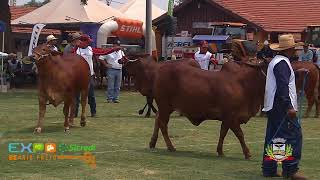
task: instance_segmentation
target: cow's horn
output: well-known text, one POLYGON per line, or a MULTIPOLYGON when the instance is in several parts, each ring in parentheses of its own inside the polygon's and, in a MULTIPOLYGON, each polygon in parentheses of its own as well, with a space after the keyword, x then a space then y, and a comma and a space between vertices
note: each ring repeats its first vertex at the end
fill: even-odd
POLYGON ((129 62, 135 62, 139 59, 135 59, 133 60, 129 60, 129 62))

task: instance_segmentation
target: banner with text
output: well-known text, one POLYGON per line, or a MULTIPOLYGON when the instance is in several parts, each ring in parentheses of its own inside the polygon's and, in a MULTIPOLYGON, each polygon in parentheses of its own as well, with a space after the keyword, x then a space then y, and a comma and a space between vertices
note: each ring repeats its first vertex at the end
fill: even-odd
POLYGON ((28 52, 28 56, 32 55, 32 51, 34 47, 35 48, 37 45, 41 30, 45 27, 45 24, 37 24, 33 27, 33 31, 31 36, 29 48, 28 52))

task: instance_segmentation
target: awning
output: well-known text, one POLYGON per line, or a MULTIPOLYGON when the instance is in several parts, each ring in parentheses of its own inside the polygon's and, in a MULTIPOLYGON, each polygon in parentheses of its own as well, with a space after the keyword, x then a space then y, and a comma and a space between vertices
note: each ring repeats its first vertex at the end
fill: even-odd
POLYGON ((226 35, 195 35, 192 39, 194 43, 198 43, 198 42, 206 40, 204 41, 207 41, 209 43, 226 43, 231 42, 231 40, 230 36, 226 35))

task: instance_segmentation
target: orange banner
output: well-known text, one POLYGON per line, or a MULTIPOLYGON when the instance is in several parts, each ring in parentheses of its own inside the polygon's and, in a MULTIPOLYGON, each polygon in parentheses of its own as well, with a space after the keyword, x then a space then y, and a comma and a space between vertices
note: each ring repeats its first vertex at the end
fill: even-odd
POLYGON ((143 30, 142 28, 143 22, 136 20, 126 19, 120 18, 116 18, 114 19, 118 24, 118 30, 114 32, 112 32, 112 34, 119 37, 134 38, 142 38, 143 36, 143 30))

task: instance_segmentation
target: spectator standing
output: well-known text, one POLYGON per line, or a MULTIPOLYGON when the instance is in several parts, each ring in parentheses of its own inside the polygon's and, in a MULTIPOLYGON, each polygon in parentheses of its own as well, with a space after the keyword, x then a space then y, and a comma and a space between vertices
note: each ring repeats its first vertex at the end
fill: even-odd
POLYGON ((209 70, 209 65, 210 61, 215 64, 217 64, 217 61, 214 59, 213 54, 208 51, 208 42, 206 41, 201 41, 200 44, 200 50, 198 51, 194 54, 194 58, 200 65, 201 69, 205 70, 209 70))
MULTIPOLYGON (((90 104, 91 117, 96 117, 96 103, 94 91, 94 78, 93 59, 93 52, 91 46, 89 45, 92 41, 92 39, 87 35, 85 34, 80 37, 78 42, 80 42, 76 51, 76 54, 81 55, 87 62, 89 66, 90 70, 90 80, 89 84, 88 101, 89 106, 90 104)), ((76 110, 75 115, 77 118, 79 106, 80 100, 80 95, 78 95, 76 99, 76 110)))
POLYGON ((74 33, 72 34, 71 35, 71 39, 69 44, 65 46, 67 47, 64 48, 63 54, 66 55, 74 52, 75 49, 78 43, 79 45, 79 42, 78 42, 81 36, 81 34, 79 33, 74 33))
MULTIPOLYGON (((125 58, 126 59, 124 52, 120 49, 119 50, 104 56, 100 56, 99 59, 103 61, 100 62, 107 68, 106 72, 108 80, 108 85, 106 93, 107 95, 107 102, 110 103, 119 103, 119 97, 121 84, 122 76, 122 64, 119 64, 118 60, 125 58)), ((114 48, 119 48, 120 46, 120 41, 116 40, 113 45, 114 48)))
POLYGON ((57 40, 58 40, 54 35, 50 35, 46 37, 47 41, 47 44, 53 46, 53 50, 55 51, 59 51, 58 47, 57 46, 57 40))
POLYGON ((299 57, 299 61, 307 61, 312 62, 313 58, 313 53, 309 48, 309 46, 306 42, 303 46, 303 50, 300 54, 299 57))

